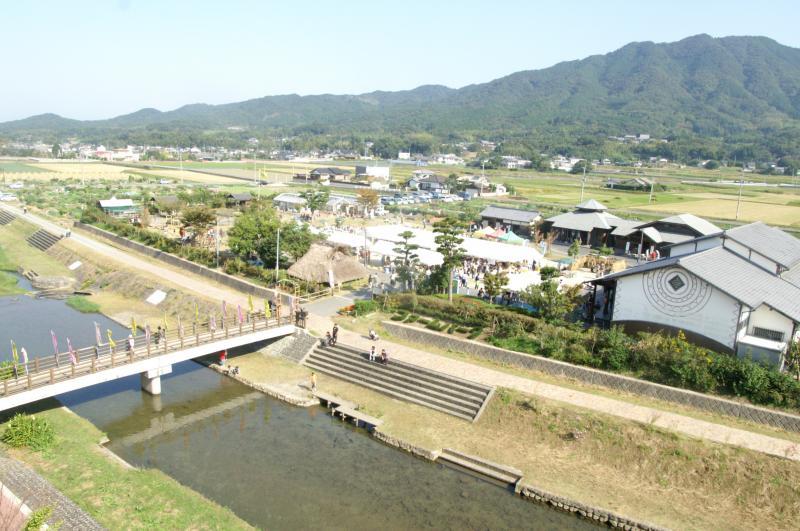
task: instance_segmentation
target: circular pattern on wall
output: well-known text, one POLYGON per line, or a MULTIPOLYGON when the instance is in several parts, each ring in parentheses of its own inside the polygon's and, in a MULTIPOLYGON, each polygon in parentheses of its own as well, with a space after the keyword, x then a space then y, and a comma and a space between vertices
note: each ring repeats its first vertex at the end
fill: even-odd
POLYGON ((643 274, 643 290, 646 298, 654 308, 665 314, 675 316, 684 316, 696 313, 703 309, 710 299, 712 291, 707 283, 679 268, 673 267, 648 271, 643 274))

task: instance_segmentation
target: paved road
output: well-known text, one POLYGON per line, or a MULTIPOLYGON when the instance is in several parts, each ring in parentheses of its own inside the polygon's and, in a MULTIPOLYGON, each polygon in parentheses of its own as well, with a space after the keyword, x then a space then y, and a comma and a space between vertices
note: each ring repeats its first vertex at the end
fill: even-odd
MULTIPOLYGON (((464 379, 492 386, 509 388, 548 399, 577 406, 598 412, 675 431, 691 437, 737 446, 773 455, 800 461, 800 445, 793 442, 722 425, 594 394, 574 390, 514 375, 386 341, 380 340, 381 348, 386 348, 392 358, 464 379)), ((365 336, 340 328, 339 336, 341 343, 368 350, 373 343, 365 336)), ((313 315, 309 318, 309 329, 324 331, 333 328, 329 318, 313 315)))

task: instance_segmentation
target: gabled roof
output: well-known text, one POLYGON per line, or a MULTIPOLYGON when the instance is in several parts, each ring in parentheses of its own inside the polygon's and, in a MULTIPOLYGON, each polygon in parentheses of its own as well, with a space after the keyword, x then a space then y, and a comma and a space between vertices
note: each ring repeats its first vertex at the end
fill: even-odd
POLYGON ((111 208, 130 207, 134 207, 132 199, 118 199, 115 197, 110 198, 112 199, 98 201, 101 208, 111 208))
POLYGON ((498 206, 488 206, 479 214, 483 218, 493 218, 502 219, 524 223, 531 223, 536 221, 539 217, 540 213, 536 211, 532 211, 509 208, 498 206))
POLYGON ((779 229, 772 227, 761 222, 756 222, 731 229, 725 232, 725 237, 737 242, 751 249, 773 261, 783 267, 790 269, 796 265, 800 264, 800 240, 779 229))
POLYGON ((603 211, 586 211, 579 210, 562 214, 546 219, 555 228, 588 232, 596 228, 608 230, 614 228, 621 219, 614 215, 603 211))
POLYGON ((580 210, 591 211, 606 211, 607 207, 594 199, 590 199, 576 206, 576 208, 580 210))
POLYGON ((319 167, 319 168, 312 169, 310 173, 320 174, 337 175, 349 175, 352 173, 348 170, 342 169, 334 167, 319 167))
POLYGON ((294 204, 306 204, 306 200, 298 194, 285 192, 277 195, 273 199, 274 202, 280 202, 294 204))
POLYGON ((794 285, 800 287, 800 263, 791 269, 785 272, 780 277, 794 285))
POLYGON ((636 229, 640 222, 639 221, 629 220, 620 218, 614 222, 618 223, 615 228, 611 233, 612 235, 617 236, 624 237, 629 235, 636 231, 636 229))
POLYGON ((649 222, 639 225, 639 228, 650 227, 662 223, 687 226, 693 230, 699 235, 704 236, 714 234, 721 233, 722 229, 704 219, 689 213, 683 213, 665 218, 655 221, 649 222))
POLYGON ((248 201, 252 200, 252 195, 248 193, 232 193, 227 195, 227 198, 230 199, 237 201, 248 201))
POLYGON ((643 273, 650 270, 673 266, 679 266, 749 307, 754 309, 764 304, 800 323, 800 288, 784 279, 768 272, 733 252, 722 247, 716 247, 701 252, 653 261, 597 279, 603 282, 627 276, 643 273))

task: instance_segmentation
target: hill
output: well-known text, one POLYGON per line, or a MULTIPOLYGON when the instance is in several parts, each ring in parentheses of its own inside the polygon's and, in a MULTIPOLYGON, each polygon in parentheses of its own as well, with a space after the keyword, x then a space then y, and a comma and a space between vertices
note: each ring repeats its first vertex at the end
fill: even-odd
POLYGON ((453 89, 441 86, 422 86, 412 90, 392 92, 379 91, 357 95, 272 96, 222 105, 190 104, 168 112, 148 109, 106 120, 81 122, 48 114, 0 124, 0 134, 45 133, 64 135, 107 135, 116 131, 164 133, 170 131, 223 131, 229 127, 243 127, 251 134, 277 132, 292 134, 412 133, 427 132, 441 136, 473 132, 510 134, 557 130, 577 133, 619 134, 641 132, 662 136, 686 134, 717 137, 800 128, 800 49, 791 48, 764 37, 733 37, 715 38, 702 34, 672 43, 636 42, 610 53, 562 63, 546 69, 518 72, 490 82, 453 89))

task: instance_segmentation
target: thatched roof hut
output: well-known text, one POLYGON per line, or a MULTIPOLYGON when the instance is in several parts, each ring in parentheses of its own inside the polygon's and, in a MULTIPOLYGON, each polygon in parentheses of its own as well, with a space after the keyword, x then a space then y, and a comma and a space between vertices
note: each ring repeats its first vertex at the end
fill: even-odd
POLYGON ((308 252, 287 270, 290 276, 311 282, 332 284, 344 283, 354 280, 367 278, 369 274, 368 270, 363 266, 357 258, 349 254, 342 247, 332 247, 313 243, 308 252))

